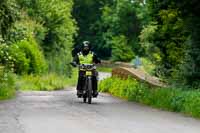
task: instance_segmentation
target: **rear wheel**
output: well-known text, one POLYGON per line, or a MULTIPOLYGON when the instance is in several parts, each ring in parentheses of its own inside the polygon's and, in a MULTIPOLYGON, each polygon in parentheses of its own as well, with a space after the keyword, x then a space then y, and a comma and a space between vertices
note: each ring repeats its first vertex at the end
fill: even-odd
POLYGON ((83 98, 83 102, 86 103, 87 101, 87 97, 85 95, 83 98))

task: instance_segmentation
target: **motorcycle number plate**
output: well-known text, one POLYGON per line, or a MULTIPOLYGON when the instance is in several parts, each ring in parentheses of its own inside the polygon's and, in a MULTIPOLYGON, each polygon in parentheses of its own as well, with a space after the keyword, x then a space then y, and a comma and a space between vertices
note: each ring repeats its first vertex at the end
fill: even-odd
POLYGON ((86 71, 86 75, 89 76, 93 75, 92 74, 92 72, 90 71, 86 71))

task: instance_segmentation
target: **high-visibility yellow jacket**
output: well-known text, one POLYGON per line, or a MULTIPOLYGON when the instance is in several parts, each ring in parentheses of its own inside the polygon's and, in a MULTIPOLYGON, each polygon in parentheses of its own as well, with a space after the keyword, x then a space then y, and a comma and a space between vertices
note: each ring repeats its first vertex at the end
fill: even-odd
POLYGON ((78 53, 79 63, 82 64, 93 64, 93 59, 94 53, 90 51, 87 55, 83 55, 82 52, 80 52, 78 53))

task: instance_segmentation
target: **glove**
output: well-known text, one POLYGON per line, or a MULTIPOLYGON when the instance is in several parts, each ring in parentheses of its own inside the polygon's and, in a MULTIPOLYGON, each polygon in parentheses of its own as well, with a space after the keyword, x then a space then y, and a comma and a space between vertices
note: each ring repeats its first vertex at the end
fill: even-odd
POLYGON ((78 66, 77 65, 76 62, 70 62, 70 64, 74 67, 78 66))

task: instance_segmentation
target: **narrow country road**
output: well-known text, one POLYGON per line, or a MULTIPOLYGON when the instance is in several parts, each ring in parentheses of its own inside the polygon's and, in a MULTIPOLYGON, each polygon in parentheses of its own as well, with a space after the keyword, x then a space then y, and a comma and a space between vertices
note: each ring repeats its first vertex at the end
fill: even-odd
MULTIPOLYGON (((0 102, 0 133, 200 133, 200 120, 196 120, 192 118, 184 116, 180 114, 162 111, 138 104, 133 102, 129 102, 115 98, 107 94, 101 94, 98 98, 93 100, 93 104, 90 105, 82 103, 82 100, 76 98, 76 93, 74 88, 67 88, 66 90, 47 92, 19 92, 17 97, 13 100, 3 101, 0 102)), ((104 76, 106 77, 110 75, 104 76)))

